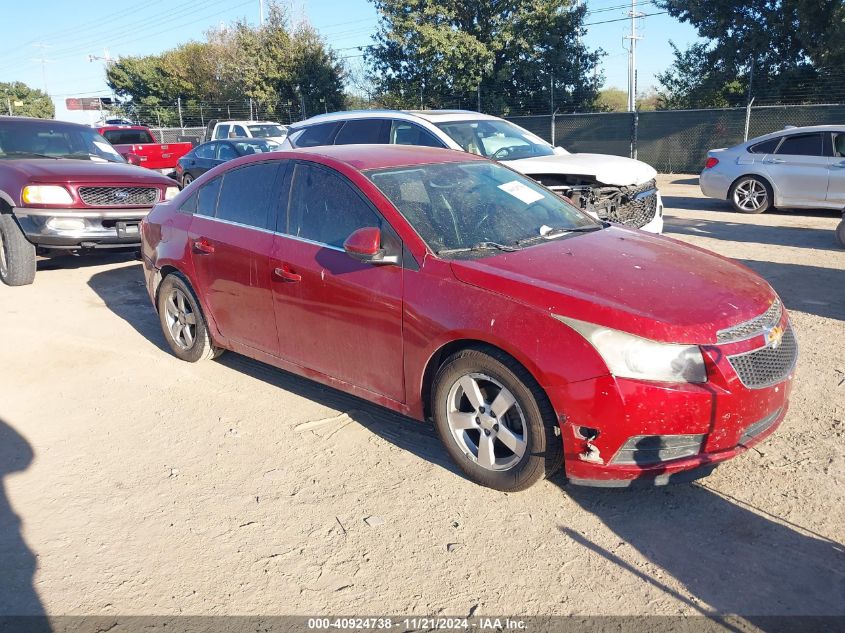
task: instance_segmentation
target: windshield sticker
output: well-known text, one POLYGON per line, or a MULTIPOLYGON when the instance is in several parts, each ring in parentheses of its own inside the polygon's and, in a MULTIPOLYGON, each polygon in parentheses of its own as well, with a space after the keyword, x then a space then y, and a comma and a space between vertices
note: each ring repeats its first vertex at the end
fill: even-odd
POLYGON ((517 181, 512 181, 498 186, 499 189, 522 201, 524 204, 531 204, 540 200, 544 199, 544 195, 517 181))
POLYGON ((108 154, 112 155, 117 154, 116 150, 109 144, 98 141, 93 141, 94 145, 100 150, 108 154))

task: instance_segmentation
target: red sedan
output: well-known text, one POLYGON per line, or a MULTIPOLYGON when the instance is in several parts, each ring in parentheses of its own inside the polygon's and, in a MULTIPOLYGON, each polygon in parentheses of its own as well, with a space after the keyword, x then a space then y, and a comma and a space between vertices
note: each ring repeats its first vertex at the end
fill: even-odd
POLYGON ((141 226, 146 283, 172 352, 188 362, 212 358, 226 348, 349 392, 421 420, 432 419, 450 455, 473 481, 502 490, 523 489, 562 466, 571 483, 599 485, 651 484, 698 477, 771 434, 786 414, 797 349, 787 314, 773 289, 755 273, 729 260, 673 240, 596 221, 530 179, 486 159, 448 150, 397 146, 338 146, 249 156, 226 163, 200 177, 173 200, 156 206, 141 226))

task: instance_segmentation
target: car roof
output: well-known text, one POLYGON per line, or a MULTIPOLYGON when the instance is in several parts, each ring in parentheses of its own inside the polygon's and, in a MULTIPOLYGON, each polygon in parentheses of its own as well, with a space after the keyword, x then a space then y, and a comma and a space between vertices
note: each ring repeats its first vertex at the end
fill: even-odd
POLYGON ((76 128, 91 129, 89 126, 77 123, 52 119, 47 119, 32 117, 22 117, 16 116, 0 115, 0 121, 4 124, 41 124, 45 126, 56 125, 68 126, 76 128))
POLYGON ((293 130, 316 124, 366 118, 385 118, 399 120, 411 120, 422 119, 433 123, 455 121, 478 120, 500 120, 496 117, 467 110, 404 110, 382 109, 369 109, 367 110, 350 110, 316 115, 302 121, 295 123, 290 126, 293 130))
POLYGON ((751 143, 755 143, 762 139, 772 138, 790 134, 794 134, 818 132, 838 132, 845 131, 845 125, 816 125, 814 126, 790 126, 762 135, 753 138, 742 144, 751 143))
POLYGON ((257 124, 262 125, 266 124, 275 125, 284 125, 278 122, 268 121, 246 120, 222 120, 218 121, 216 125, 230 125, 234 124, 245 125, 255 125, 257 124))
MULTIPOLYGON (((441 163, 454 163, 487 160, 482 157, 456 150, 408 145, 334 145, 288 150, 281 153, 291 156, 317 156, 332 159, 346 164, 359 171, 383 168, 441 163)), ((269 154, 264 154, 265 159, 269 154)))

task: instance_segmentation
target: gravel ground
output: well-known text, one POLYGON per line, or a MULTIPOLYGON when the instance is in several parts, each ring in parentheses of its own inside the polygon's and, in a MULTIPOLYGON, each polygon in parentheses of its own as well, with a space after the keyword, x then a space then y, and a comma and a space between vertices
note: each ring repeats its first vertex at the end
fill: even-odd
POLYGON ((229 352, 217 361, 190 365, 168 353, 144 291, 140 264, 122 255, 42 261, 34 286, 0 289, 0 613, 89 614, 502 614, 845 614, 845 397, 845 249, 838 249, 832 232, 839 218, 831 212, 775 212, 756 217, 733 214, 725 203, 701 198, 694 176, 662 176, 668 234, 739 260, 766 276, 790 308, 801 349, 791 411, 776 436, 696 484, 641 491, 606 491, 574 488, 559 480, 546 481, 521 494, 504 494, 476 486, 457 474, 430 428, 229 352))

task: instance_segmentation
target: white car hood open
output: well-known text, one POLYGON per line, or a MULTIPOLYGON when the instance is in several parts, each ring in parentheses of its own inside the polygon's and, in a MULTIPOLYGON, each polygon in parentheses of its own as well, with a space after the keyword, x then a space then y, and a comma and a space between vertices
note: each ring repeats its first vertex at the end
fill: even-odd
POLYGON ((656 170, 644 162, 614 155, 579 153, 573 154, 561 154, 501 162, 526 175, 541 174, 568 174, 589 176, 601 183, 607 185, 623 186, 638 185, 648 182, 656 177, 656 170))

